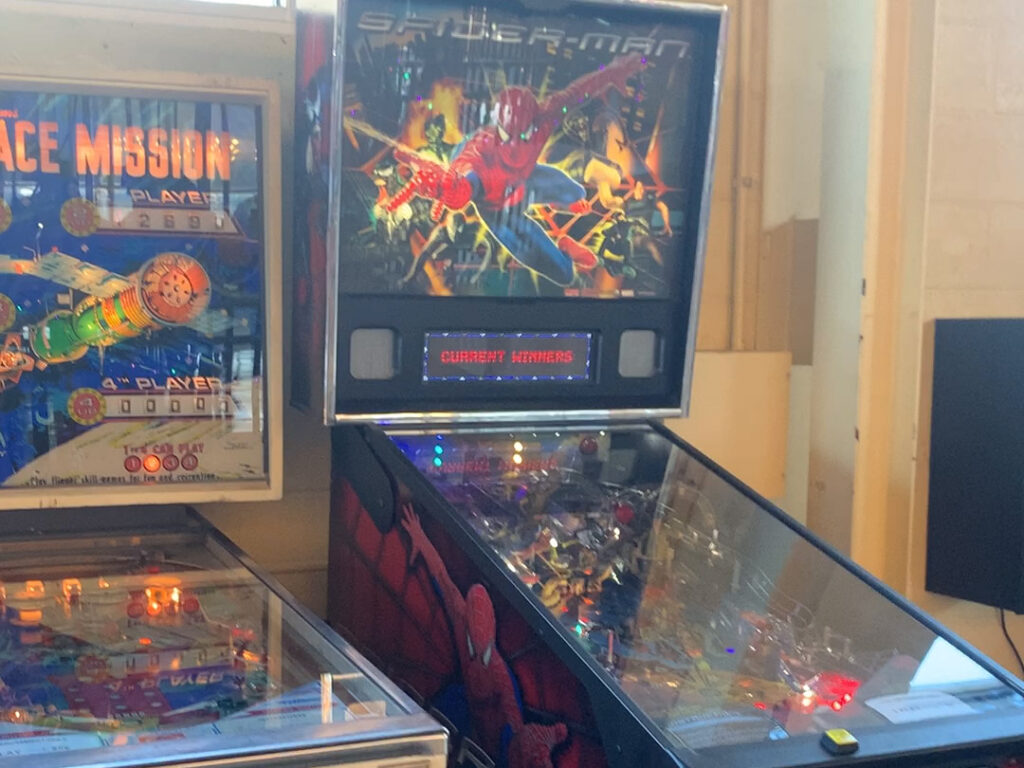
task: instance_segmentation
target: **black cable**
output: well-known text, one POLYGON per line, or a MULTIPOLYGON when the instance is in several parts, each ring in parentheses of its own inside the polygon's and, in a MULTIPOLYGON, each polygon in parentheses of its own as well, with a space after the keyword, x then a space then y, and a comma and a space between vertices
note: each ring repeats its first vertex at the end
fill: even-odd
POLYGON ((1005 620, 1005 609, 1000 608, 999 612, 1002 631, 1013 652, 1023 675, 1024 673, 1024 663, 1016 645, 1008 632, 1005 620))

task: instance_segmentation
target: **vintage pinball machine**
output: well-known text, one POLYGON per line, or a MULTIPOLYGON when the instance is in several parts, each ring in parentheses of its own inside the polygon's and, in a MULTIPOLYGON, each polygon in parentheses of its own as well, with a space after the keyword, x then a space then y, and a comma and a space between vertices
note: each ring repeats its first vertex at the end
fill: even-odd
POLYGON ((280 110, 275 87, 259 81, 220 90, 205 81, 168 85, 169 75, 160 86, 0 79, 0 334, 0 652, 0 765, 62 768, 94 766, 443 766, 447 739, 441 727, 185 503, 218 500, 244 503, 280 497, 281 488, 280 169, 280 110))
MULTIPOLYGON (((297 381, 313 382, 325 362, 324 414, 333 431, 329 621, 453 733, 452 765, 579 768, 595 766, 1012 766, 1024 756, 1024 690, 1018 682, 657 422, 686 410, 690 385, 726 18, 720 7, 654 2, 454 2, 450 0, 346 0, 336 14, 311 12, 300 19, 297 121, 300 211, 295 313, 297 381)), ((315 408, 316 392, 295 388, 295 398, 315 408)))

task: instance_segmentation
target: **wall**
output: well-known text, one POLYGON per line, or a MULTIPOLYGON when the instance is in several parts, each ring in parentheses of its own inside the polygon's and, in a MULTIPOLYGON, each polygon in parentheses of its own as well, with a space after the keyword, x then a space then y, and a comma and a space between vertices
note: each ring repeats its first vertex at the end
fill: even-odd
POLYGON ((791 358, 789 352, 760 352, 698 351, 695 358, 692 406, 688 418, 666 420, 668 427, 763 496, 774 500, 784 496, 786 485, 786 430, 788 411, 786 404, 790 383, 791 358))
POLYGON ((817 246, 817 220, 820 214, 822 131, 829 9, 822 0, 769 0, 768 13, 762 226, 764 231, 761 254, 757 339, 757 349, 784 349, 792 352, 784 493, 774 500, 801 523, 806 521, 809 475, 815 270, 817 246))
POLYGON ((765 131, 763 229, 770 230, 792 219, 817 219, 820 211, 822 132, 828 38, 829 6, 820 0, 770 0, 765 131))
MULTIPOLYGON (((38 2, 30 4, 0 1, 0 74, 38 77, 123 80, 128 72, 131 77, 163 79, 196 75, 229 81, 233 76, 275 80, 280 88, 282 107, 285 286, 290 282, 291 202, 290 195, 293 108, 294 34, 292 22, 287 11, 216 6, 169 1, 161 3, 158 10, 139 11, 109 6, 96 8, 83 3, 38 2)), ((201 505, 199 509, 316 611, 324 611, 329 463, 327 430, 310 418, 285 407, 285 490, 281 501, 239 505, 221 504, 201 505)), ((289 330, 285 327, 285 373, 287 369, 289 330)))
POLYGON ((821 203, 815 295, 815 325, 811 403, 809 485, 807 519, 810 528, 841 550, 849 550, 852 513, 861 296, 866 228, 867 186, 876 0, 829 0, 822 154, 821 203))

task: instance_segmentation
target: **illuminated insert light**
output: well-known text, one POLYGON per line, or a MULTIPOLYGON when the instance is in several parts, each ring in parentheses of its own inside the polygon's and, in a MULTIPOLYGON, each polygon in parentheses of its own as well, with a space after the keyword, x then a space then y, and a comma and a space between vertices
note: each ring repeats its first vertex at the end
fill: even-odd
POLYGON ((435 457, 433 460, 433 464, 437 467, 441 467, 443 464, 443 460, 439 457, 435 457))
POLYGON ((162 463, 159 457, 153 454, 151 454, 146 456, 143 462, 143 468, 150 473, 156 473, 161 467, 162 463))
POLYGON ((515 441, 513 445, 514 450, 518 453, 523 451, 524 447, 523 443, 519 441, 515 441))
POLYGON ((550 546, 554 548, 557 548, 558 544, 558 540, 554 537, 552 536, 549 541, 550 546))
POLYGON ((519 465, 523 464, 523 456, 519 453, 514 453, 512 459, 514 464, 519 465))

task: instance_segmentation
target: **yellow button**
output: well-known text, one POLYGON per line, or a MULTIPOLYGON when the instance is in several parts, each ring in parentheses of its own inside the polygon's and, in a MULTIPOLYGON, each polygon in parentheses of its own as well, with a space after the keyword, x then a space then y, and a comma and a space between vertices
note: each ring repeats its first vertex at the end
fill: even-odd
POLYGON ((855 736, 845 729, 830 729, 822 734, 821 744, 825 750, 834 755, 846 755, 851 754, 857 751, 859 747, 859 743, 855 736))

